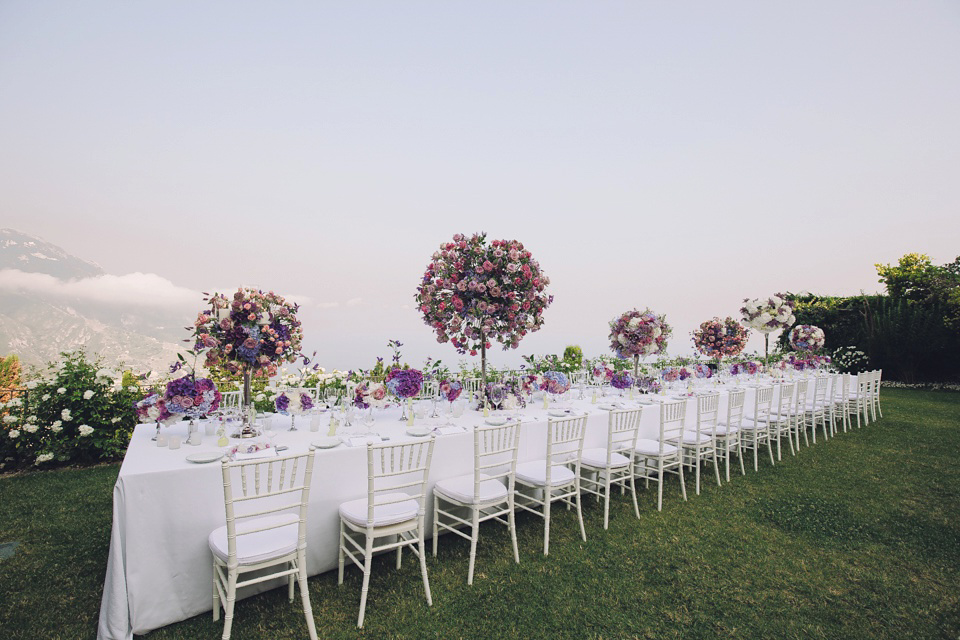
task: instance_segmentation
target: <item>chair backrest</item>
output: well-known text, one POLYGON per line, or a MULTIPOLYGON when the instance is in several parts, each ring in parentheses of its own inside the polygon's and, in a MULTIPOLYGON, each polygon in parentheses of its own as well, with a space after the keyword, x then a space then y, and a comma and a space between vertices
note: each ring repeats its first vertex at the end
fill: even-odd
POLYGON ((870 383, 871 377, 868 372, 861 372, 857 374, 857 391, 858 399, 862 401, 866 398, 868 393, 870 393, 870 383))
POLYGON ((643 407, 636 409, 609 411, 608 422, 607 455, 607 466, 610 467, 612 454, 626 452, 629 457, 636 446, 643 407))
POLYGON ((830 377, 825 375, 818 375, 815 379, 813 403, 818 407, 823 407, 825 404, 830 377))
POLYGON ((791 411, 794 398, 794 392, 797 383, 793 382, 784 382, 775 386, 777 386, 779 391, 778 402, 778 412, 781 417, 781 419, 791 411))
POLYGON ((464 382, 464 386, 469 395, 479 394, 482 387, 483 386, 480 378, 467 378, 464 382))
POLYGON ((732 390, 728 395, 728 406, 726 423, 728 427, 734 427, 739 428, 742 423, 746 391, 742 389, 732 390))
POLYGON ((582 371, 577 371, 570 374, 569 378, 571 385, 577 385, 586 381, 586 372, 581 370, 582 371))
POLYGON ((696 435, 699 437, 704 428, 709 428, 712 432, 715 430, 719 416, 719 402, 720 398, 719 393, 711 393, 698 396, 697 401, 696 435))
POLYGON ((872 372, 872 380, 873 384, 871 389, 873 397, 878 397, 881 385, 882 371, 880 368, 872 372))
POLYGON ((368 503, 367 528, 373 528, 375 507, 401 502, 411 498, 419 502, 419 516, 425 515, 425 500, 429 473, 436 436, 432 436, 427 440, 410 441, 397 444, 367 444, 368 482, 368 503))
POLYGON ((505 478, 509 492, 513 493, 514 487, 520 432, 520 422, 514 422, 499 426, 485 426, 477 427, 474 431, 474 502, 479 502, 481 482, 492 479, 505 478))
POLYGON ((273 458, 231 462, 227 456, 222 459, 222 474, 227 527, 228 563, 236 563, 236 537, 292 525, 293 519, 267 518, 241 527, 243 531, 238 531, 237 523, 251 519, 296 512, 298 524, 298 548, 306 548, 306 517, 315 451, 311 445, 309 453, 273 458))
POLYGON ((839 397, 845 406, 849 398, 849 394, 851 377, 850 373, 840 373, 842 374, 837 374, 834 386, 833 396, 835 401, 839 397))
POLYGON ((417 399, 431 399, 437 396, 439 389, 439 382, 435 380, 425 380, 422 384, 420 392, 417 395, 417 399))
POLYGON ((562 465, 573 462, 576 467, 575 473, 579 477, 580 461, 582 452, 587 415, 560 418, 548 418, 546 470, 546 486, 551 486, 551 478, 553 465, 562 465))
POLYGON ((768 421, 772 403, 774 390, 773 386, 763 386, 758 388, 756 393, 755 416, 757 423, 768 421))
POLYGON ((807 397, 809 386, 809 379, 805 378, 797 381, 795 384, 796 388, 794 410, 797 413, 802 413, 806 410, 807 397))
POLYGON ((664 447, 672 441, 677 441, 681 439, 683 434, 686 410, 686 400, 681 400, 674 402, 664 402, 660 406, 659 454, 662 458, 664 454, 664 447))
POLYGON ((221 392, 221 398, 220 405, 223 410, 236 410, 240 408, 242 397, 242 391, 227 391, 225 392, 221 392))

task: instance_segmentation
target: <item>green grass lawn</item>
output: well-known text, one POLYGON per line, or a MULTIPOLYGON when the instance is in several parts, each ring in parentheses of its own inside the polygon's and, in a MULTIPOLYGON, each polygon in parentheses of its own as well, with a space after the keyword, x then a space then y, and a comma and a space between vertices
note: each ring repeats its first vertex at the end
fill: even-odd
MULTIPOLYGON (((532 516, 518 516, 521 564, 513 564, 506 528, 491 522, 482 527, 474 586, 466 586, 468 541, 443 536, 438 557, 427 561, 435 605, 426 606, 416 558, 406 553, 401 571, 393 569, 393 555, 375 560, 364 630, 355 629, 362 574, 349 567, 344 585, 338 588, 335 571, 310 579, 310 591, 320 637, 495 638, 940 638, 960 638, 960 393, 884 389, 883 420, 807 449, 773 467, 763 462, 759 473, 735 477, 721 488, 707 481, 697 497, 688 477, 689 502, 683 503, 676 480, 666 486, 663 512, 656 512, 656 490, 640 490, 641 518, 636 520, 628 496, 615 496, 609 531, 602 530, 602 504, 584 503, 588 542, 581 542, 574 512, 554 512, 549 558, 542 555, 542 521, 532 516)), ((42 472, 0 478, 0 542, 20 542, 12 556, 0 561, 0 638, 94 638, 110 533, 112 489, 118 466, 89 469, 42 472)), ((233 638, 301 638, 307 635, 299 600, 289 605, 283 588, 242 601, 237 606, 233 638)), ((219 638, 222 626, 206 614, 148 634, 150 638, 219 638)))

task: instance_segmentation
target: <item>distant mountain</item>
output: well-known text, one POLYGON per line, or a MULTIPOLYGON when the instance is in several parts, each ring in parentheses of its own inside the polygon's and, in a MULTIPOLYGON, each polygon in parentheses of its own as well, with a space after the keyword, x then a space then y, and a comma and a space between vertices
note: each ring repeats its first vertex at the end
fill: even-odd
MULTIPOLYGON (((139 372, 163 370, 176 359, 176 352, 185 346, 181 341, 187 334, 182 310, 121 306, 36 290, 0 288, 0 356, 15 352, 25 364, 38 366, 57 358, 60 352, 84 347, 89 355, 100 354, 109 367, 121 362, 139 372)), ((98 265, 70 254, 61 248, 35 237, 10 229, 0 229, 0 269, 15 269, 22 272, 47 274, 63 281, 80 280, 105 275, 98 265)))
POLYGON ((104 273, 101 267, 91 262, 86 261, 69 254, 62 249, 39 238, 10 229, 0 229, 0 269, 17 269, 25 272, 46 274, 65 280, 97 276, 104 273))

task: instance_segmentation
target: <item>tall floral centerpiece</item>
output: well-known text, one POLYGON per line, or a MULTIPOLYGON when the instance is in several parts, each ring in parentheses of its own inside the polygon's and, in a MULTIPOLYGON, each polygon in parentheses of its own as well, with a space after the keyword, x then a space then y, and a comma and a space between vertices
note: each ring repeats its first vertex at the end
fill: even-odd
POLYGON ((611 349, 621 358, 634 357, 634 378, 639 376, 639 358, 666 352, 667 339, 672 335, 672 328, 667 324, 665 315, 657 315, 648 308, 641 312, 635 309, 624 313, 609 322, 610 332, 609 336, 611 349))
POLYGON ((740 310, 743 317, 743 324, 764 334, 765 342, 765 361, 769 360, 769 334, 780 329, 787 329, 795 323, 796 319, 793 313, 795 303, 791 300, 787 300, 783 294, 779 293, 768 298, 759 299, 744 299, 744 305, 740 310))
POLYGON ((251 288, 240 288, 230 297, 216 292, 206 299, 210 307, 199 314, 194 324, 197 347, 207 349, 205 365, 209 367, 219 366, 231 373, 243 375, 243 404, 248 408, 252 400, 250 388, 252 375, 276 376, 278 365, 284 362, 294 363, 300 356, 302 333, 301 324, 297 318, 298 305, 289 303, 283 297, 273 293, 251 288))
POLYGON ((722 320, 716 317, 701 323, 698 329, 692 331, 692 338, 695 348, 706 357, 716 359, 717 371, 720 372, 723 358, 728 357, 736 357, 742 352, 746 345, 749 333, 745 327, 731 317, 727 317, 722 320))
POLYGON ((820 350, 824 347, 825 341, 825 335, 823 330, 817 326, 804 324, 795 326, 790 332, 788 337, 790 345, 797 351, 812 353, 820 350))
POLYGON ((494 240, 488 244, 486 233, 479 233, 469 237, 459 234, 454 235, 452 241, 443 243, 433 256, 424 273, 415 297, 425 323, 434 330, 440 343, 451 342, 459 353, 480 354, 482 379, 486 383, 486 351, 495 339, 505 349, 516 349, 524 335, 538 330, 544 325, 543 312, 553 302, 553 297, 545 292, 550 280, 523 244, 515 240, 494 240))

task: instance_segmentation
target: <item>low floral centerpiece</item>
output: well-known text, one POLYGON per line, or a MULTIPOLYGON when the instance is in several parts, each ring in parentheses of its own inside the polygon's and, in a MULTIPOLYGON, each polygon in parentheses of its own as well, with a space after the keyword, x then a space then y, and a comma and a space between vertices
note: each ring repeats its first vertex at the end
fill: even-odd
POLYGON ((619 358, 634 357, 634 376, 639 376, 639 358, 666 352, 667 339, 672 335, 672 329, 666 321, 666 315, 657 315, 648 308, 641 311, 635 309, 625 312, 610 322, 610 346, 619 358))
POLYGON ((623 390, 631 388, 634 382, 634 378, 628 371, 619 371, 614 374, 611 381, 611 384, 614 388, 619 389, 622 395, 623 390))
POLYGON ((824 347, 825 341, 825 335, 822 329, 813 325, 804 324, 795 326, 790 332, 788 337, 790 345, 797 351, 806 352, 815 352, 820 350, 824 347))
POLYGON ((314 406, 313 397, 308 393, 301 391, 285 391, 276 396, 274 403, 275 408, 279 413, 291 416, 291 424, 290 431, 296 431, 295 420, 296 416, 311 410, 314 406))
POLYGON ((408 420, 406 401, 411 402, 412 398, 419 394, 422 388, 423 380, 423 376, 422 372, 416 369, 404 369, 397 367, 390 369, 385 381, 386 386, 390 393, 399 399, 404 410, 400 419, 404 422, 408 420))
POLYGON ((217 410, 221 400, 221 395, 213 381, 207 378, 198 377, 191 373, 180 378, 174 379, 167 383, 164 396, 166 409, 172 414, 176 414, 194 419, 203 417, 217 410))
POLYGON ((353 405, 359 409, 378 408, 386 407, 388 388, 382 383, 369 381, 365 381, 358 384, 354 390, 354 394, 353 405))

